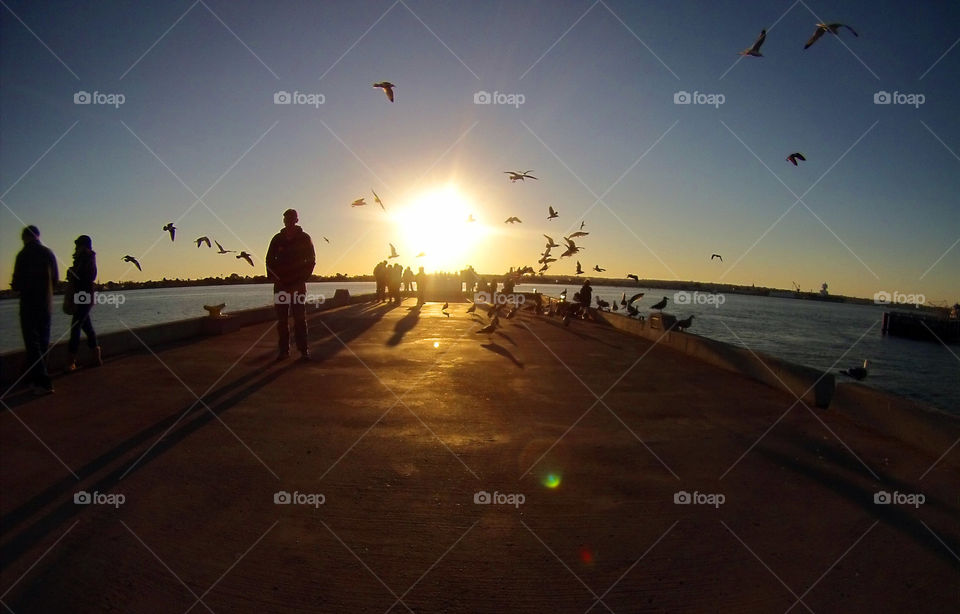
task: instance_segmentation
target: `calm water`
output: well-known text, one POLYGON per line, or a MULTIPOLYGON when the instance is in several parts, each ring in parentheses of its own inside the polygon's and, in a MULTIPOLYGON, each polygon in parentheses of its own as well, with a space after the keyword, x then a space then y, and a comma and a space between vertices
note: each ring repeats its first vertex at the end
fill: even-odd
MULTIPOLYGON (((674 291, 597 286, 593 294, 609 301, 619 301, 621 295, 645 291, 647 295, 637 303, 643 314, 664 295, 671 299, 666 311, 680 318, 696 315, 691 332, 821 369, 839 369, 861 364, 864 359, 870 359, 870 375, 864 383, 932 404, 952 413, 960 413, 960 358, 960 346, 945 347, 941 345, 882 336, 879 330, 883 307, 737 295, 723 295, 724 302, 676 304, 674 291)), ((244 285, 138 290, 122 292, 125 302, 121 305, 100 304, 92 312, 98 334, 206 315, 201 305, 226 303, 228 311, 265 306, 272 302, 271 285, 244 285)), ((14 301, 0 301, 0 351, 16 350, 22 347, 17 320, 18 303, 14 301)), ((308 293, 332 297, 336 288, 347 288, 351 294, 373 293, 373 282, 343 283, 308 283, 308 293)), ((555 295, 567 286, 570 301, 578 286, 525 284, 517 287, 517 291, 539 291, 555 295)), ((52 341, 60 338, 68 331, 69 317, 62 313, 57 302, 53 322, 52 341)))

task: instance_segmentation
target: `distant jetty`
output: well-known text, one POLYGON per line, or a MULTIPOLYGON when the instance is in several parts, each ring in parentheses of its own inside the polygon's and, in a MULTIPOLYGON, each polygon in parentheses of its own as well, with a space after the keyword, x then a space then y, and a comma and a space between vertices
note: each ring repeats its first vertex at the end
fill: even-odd
POLYGON ((954 305, 949 315, 945 317, 921 313, 895 312, 884 312, 881 331, 885 334, 917 340, 950 343, 960 343, 960 305, 954 305))

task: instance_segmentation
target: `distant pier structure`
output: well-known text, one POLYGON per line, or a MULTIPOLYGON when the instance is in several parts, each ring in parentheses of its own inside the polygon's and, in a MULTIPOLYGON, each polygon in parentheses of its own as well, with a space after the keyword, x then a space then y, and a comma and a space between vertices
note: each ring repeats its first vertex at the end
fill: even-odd
POLYGON ((925 341, 938 341, 946 343, 960 343, 960 304, 954 306, 947 317, 938 317, 934 315, 898 312, 884 312, 881 330, 883 334, 925 341))

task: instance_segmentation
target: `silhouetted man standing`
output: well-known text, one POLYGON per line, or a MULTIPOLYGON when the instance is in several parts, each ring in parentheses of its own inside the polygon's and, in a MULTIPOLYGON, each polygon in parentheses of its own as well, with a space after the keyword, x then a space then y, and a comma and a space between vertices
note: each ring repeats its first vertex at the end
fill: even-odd
POLYGON ((294 320, 296 345, 301 354, 301 360, 308 360, 310 356, 307 340, 307 327, 305 319, 306 284, 315 266, 315 250, 311 239, 298 224, 298 212, 293 209, 287 209, 283 215, 284 228, 274 236, 270 243, 266 258, 267 275, 274 283, 274 301, 278 324, 279 348, 278 361, 289 357, 289 316, 292 311, 294 320))
POLYGON ((52 251, 40 243, 40 233, 36 226, 27 226, 22 232, 21 236, 24 246, 16 258, 11 288, 19 293, 19 314, 21 330, 24 342, 27 372, 25 376, 32 383, 35 394, 48 394, 54 392, 51 380, 47 371, 45 359, 49 347, 53 288, 59 277, 57 262, 52 251))

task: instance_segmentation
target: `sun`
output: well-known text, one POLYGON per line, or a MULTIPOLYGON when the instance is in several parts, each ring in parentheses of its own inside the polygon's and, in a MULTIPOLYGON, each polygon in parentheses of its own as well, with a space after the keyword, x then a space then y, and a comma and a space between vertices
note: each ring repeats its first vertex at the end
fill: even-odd
POLYGON ((393 216, 400 239, 399 250, 415 271, 421 265, 428 272, 461 270, 472 262, 477 244, 489 231, 482 221, 468 221, 472 218, 476 219, 478 215, 473 203, 451 183, 422 193, 410 200, 408 204, 399 208, 393 216), (422 252, 426 255, 418 258, 414 256, 422 252))

